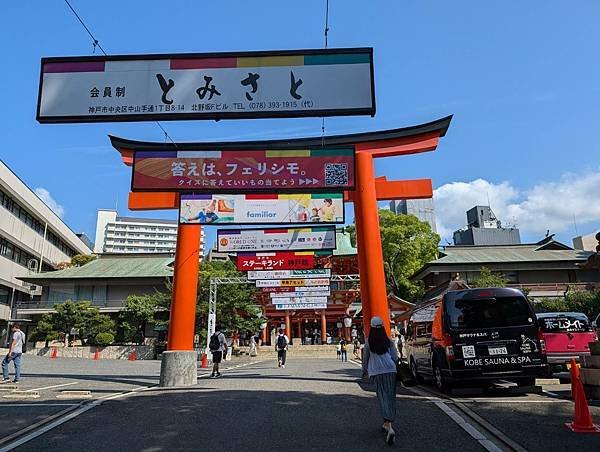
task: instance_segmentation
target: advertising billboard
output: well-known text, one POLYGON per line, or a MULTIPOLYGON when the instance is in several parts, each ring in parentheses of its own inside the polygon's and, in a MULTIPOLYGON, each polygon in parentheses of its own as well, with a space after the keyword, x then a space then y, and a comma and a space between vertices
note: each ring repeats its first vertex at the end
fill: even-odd
POLYGON ((316 223, 325 224, 341 224, 345 223, 343 193, 332 193, 320 194, 311 194, 181 194, 180 199, 179 222, 185 224, 235 224, 239 225, 254 224, 316 223))
POLYGON ((330 286, 330 279, 320 278, 318 279, 296 279, 274 280, 256 280, 255 286, 259 288, 276 287, 293 287, 316 286, 330 286))
POLYGON ((314 252, 287 252, 265 253, 238 253, 236 260, 237 269, 241 271, 258 270, 296 269, 310 269, 315 267, 315 259, 314 252))
POLYGON ((288 305, 294 305, 300 303, 327 303, 327 296, 308 296, 306 297, 297 297, 277 298, 276 300, 272 299, 271 302, 275 304, 288 305))
POLYGON ((322 226, 309 228, 237 229, 217 229, 217 252, 240 252, 289 251, 332 250, 336 248, 336 240, 335 227, 322 226))
POLYGON ((308 270, 280 270, 258 271, 249 271, 247 275, 248 280, 283 279, 303 279, 326 278, 331 278, 331 269, 310 269, 308 270))
POLYGON ((195 150, 135 151, 133 160, 131 191, 189 191, 216 194, 230 193, 234 194, 264 192, 274 193, 307 192, 330 192, 334 190, 350 190, 355 186, 354 148, 350 146, 333 148, 233 150, 195 150))
POLYGON ((41 58, 41 62, 37 116, 39 123, 67 123, 86 122, 220 119, 349 115, 375 115, 375 105, 372 48, 345 48, 341 49, 321 49, 193 54, 164 54, 41 58))

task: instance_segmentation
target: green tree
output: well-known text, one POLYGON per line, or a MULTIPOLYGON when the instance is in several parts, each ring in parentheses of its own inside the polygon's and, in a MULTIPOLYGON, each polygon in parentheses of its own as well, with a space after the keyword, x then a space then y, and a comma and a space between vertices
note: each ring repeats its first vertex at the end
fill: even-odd
POLYGON ((596 290, 588 291, 570 288, 566 293, 564 298, 536 298, 534 301, 534 309, 538 312, 580 312, 585 314, 592 322, 600 312, 600 291, 596 290))
POLYGON ((503 274, 499 273, 493 273, 489 268, 485 267, 481 267, 480 273, 469 285, 474 288, 495 287, 505 287, 507 284, 507 280, 503 274))
MULTIPOLYGON (((439 235, 433 232, 429 224, 419 220, 415 215, 397 215, 388 210, 379 209, 379 218, 383 256, 387 288, 400 297, 409 300, 417 298, 423 293, 422 285, 411 281, 410 277, 426 263, 437 257, 437 249, 440 239, 439 235)), ((346 231, 350 233, 352 244, 356 243, 356 231, 354 226, 347 226, 346 231)))
POLYGON ((96 255, 76 254, 71 259, 71 266, 74 266, 79 267, 84 265, 96 259, 96 255))
POLYGON ((69 338, 69 344, 64 345, 71 345, 74 339, 71 333, 74 330, 78 331, 78 335, 84 344, 89 341, 93 343, 93 339, 98 333, 105 332, 114 334, 114 323, 109 316, 100 313, 98 308, 92 307, 90 301, 83 301, 75 302, 68 300, 64 303, 58 304, 54 306, 55 312, 44 315, 34 330, 34 336, 39 339, 48 341, 60 337, 69 338))
POLYGON ((139 344, 143 344, 145 339, 145 333, 147 326, 156 323, 156 314, 160 304, 164 303, 167 294, 158 292, 154 294, 140 295, 129 295, 124 303, 125 309, 119 313, 119 325, 123 332, 123 339, 127 342, 135 342, 139 344))
MULTIPOLYGON (((243 330, 257 331, 261 322, 260 316, 261 311, 256 300, 257 291, 253 284, 226 284, 218 286, 217 318, 217 322, 224 329, 228 331, 243 330)), ((237 270, 231 261, 225 262, 201 262, 199 277, 199 297, 197 307, 197 318, 196 327, 202 341, 206 341, 206 335, 210 279, 212 277, 240 277, 244 275, 237 270)))

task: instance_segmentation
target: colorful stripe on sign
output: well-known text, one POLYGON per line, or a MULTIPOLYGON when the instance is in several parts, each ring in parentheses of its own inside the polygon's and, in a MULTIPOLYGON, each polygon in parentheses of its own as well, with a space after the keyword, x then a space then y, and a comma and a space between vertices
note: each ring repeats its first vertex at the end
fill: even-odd
POLYGON ((43 68, 43 73, 64 73, 87 72, 105 72, 105 61, 91 61, 89 62, 70 62, 44 63, 43 68))
POLYGON ((268 56, 258 57, 189 58, 170 59, 170 69, 175 70, 219 68, 241 68, 301 66, 355 64, 366 64, 370 63, 370 55, 367 53, 358 53, 354 54, 309 55, 268 56))

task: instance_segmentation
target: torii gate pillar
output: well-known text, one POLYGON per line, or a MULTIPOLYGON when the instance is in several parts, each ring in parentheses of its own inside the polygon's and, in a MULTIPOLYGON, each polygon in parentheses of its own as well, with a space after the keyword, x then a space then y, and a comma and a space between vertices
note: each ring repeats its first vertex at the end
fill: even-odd
POLYGON ((367 304, 367 316, 362 317, 368 320, 364 326, 366 334, 370 329, 370 317, 377 316, 382 318, 388 337, 390 334, 389 309, 387 301, 386 283, 385 278, 382 247, 379 224, 377 198, 375 183, 373 156, 368 152, 356 152, 356 174, 357 182, 355 198, 355 208, 358 249, 363 258, 359 261, 361 282, 361 295, 363 299, 363 310, 367 304))
POLYGON ((197 354, 194 350, 193 344, 195 329, 196 305, 199 265, 199 246, 201 234, 201 226, 193 224, 179 224, 178 228, 174 267, 174 275, 167 345, 167 351, 162 354, 162 359, 160 381, 160 386, 182 386, 195 385, 197 381, 197 354))

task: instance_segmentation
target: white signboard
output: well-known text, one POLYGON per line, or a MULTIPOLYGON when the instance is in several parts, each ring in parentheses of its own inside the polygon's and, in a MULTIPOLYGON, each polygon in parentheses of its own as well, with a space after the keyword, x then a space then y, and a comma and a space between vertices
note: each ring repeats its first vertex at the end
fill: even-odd
POLYGON ((282 280, 256 280, 256 287, 260 288, 263 287, 291 287, 314 286, 329 286, 331 280, 327 279, 286 279, 282 280))
POLYGON ((326 297, 330 296, 330 290, 324 291, 308 291, 286 292, 274 292, 270 293, 270 298, 278 298, 301 297, 326 297))
MULTIPOLYGON (((345 220, 343 193, 324 193, 279 194, 275 195, 268 193, 263 195, 255 194, 181 194, 180 201, 179 222, 197 224, 275 224, 296 223, 343 224, 345 220)), ((261 188, 256 184, 254 187, 250 186, 247 190, 261 188)))
POLYGON ((327 303, 298 303, 293 305, 280 304, 276 304, 275 307, 276 310, 283 310, 314 309, 327 309, 327 303))
POLYGON ((372 48, 348 48, 265 52, 102 56, 42 58, 37 118, 41 122, 83 122, 282 117, 375 114, 372 48))
POLYGON ((310 286, 288 287, 279 287, 263 287, 262 290, 263 292, 272 293, 277 293, 288 294, 288 296, 293 296, 292 294, 295 292, 330 292, 330 286, 310 286))
POLYGON ((253 252, 276 251, 302 251, 335 249, 336 245, 335 226, 320 226, 322 227, 275 229, 217 229, 217 252, 253 252))
POLYGON ((272 303, 279 304, 288 305, 292 305, 298 303, 327 303, 327 296, 322 297, 312 296, 308 297, 295 297, 279 298, 275 300, 272 300, 272 303))
POLYGON ((247 278, 250 280, 277 279, 303 279, 326 278, 330 278, 331 274, 331 269, 312 269, 308 270, 280 270, 258 271, 248 271, 247 278))

